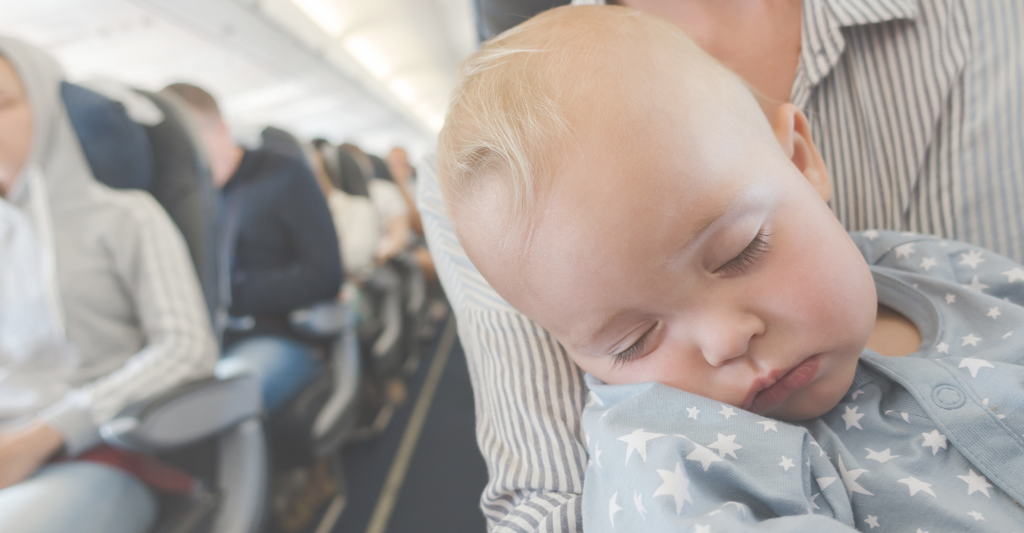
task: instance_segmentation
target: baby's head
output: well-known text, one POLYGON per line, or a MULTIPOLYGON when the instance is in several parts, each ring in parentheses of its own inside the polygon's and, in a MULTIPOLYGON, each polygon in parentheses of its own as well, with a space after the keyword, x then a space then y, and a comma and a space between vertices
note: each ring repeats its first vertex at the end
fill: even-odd
POLYGON ((875 320, 875 289, 865 261, 827 206, 828 176, 810 138, 806 118, 790 104, 779 108, 773 129, 745 83, 709 57, 672 24, 624 7, 558 7, 492 40, 466 62, 439 143, 439 172, 443 193, 459 239, 484 277, 510 304, 550 331, 580 367, 607 383, 658 382, 776 418, 796 420, 818 416, 834 406, 847 390, 875 320))

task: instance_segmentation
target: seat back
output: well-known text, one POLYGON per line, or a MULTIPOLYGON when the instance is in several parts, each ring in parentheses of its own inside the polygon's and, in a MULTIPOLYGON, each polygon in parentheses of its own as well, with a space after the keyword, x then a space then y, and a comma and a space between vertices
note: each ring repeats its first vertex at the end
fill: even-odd
POLYGON ((262 146, 268 149, 294 158, 304 162, 308 163, 300 141, 288 131, 272 126, 268 126, 261 132, 262 146))
POLYGON ((154 165, 152 150, 145 128, 131 119, 123 105, 92 90, 79 85, 63 82, 61 89, 70 120, 79 137, 81 146, 92 171, 97 180, 113 188, 150 190, 153 181, 154 165))
POLYGON ((219 300, 216 237, 219 231, 219 204, 198 134, 191 125, 183 107, 167 96, 139 91, 141 95, 149 99, 163 113, 163 120, 154 125, 142 125, 131 119, 123 105, 85 87, 65 82, 61 88, 68 114, 96 179, 112 188, 147 190, 162 205, 181 232, 187 244, 198 275, 211 318, 219 300))
POLYGON ((373 177, 394 181, 391 171, 384 160, 378 156, 370 154, 369 157, 373 166, 374 173, 373 177))
POLYGON ((181 230, 190 248, 211 318, 222 301, 221 283, 226 283, 218 269, 219 241, 221 220, 219 195, 214 186, 202 139, 184 103, 173 94, 141 92, 157 105, 164 115, 164 121, 146 128, 152 146, 156 170, 151 191, 181 230))
POLYGON ((335 148, 329 156, 337 159, 337 175, 331 177, 332 181, 337 188, 349 194, 358 196, 369 197, 368 186, 369 176, 365 176, 355 159, 344 149, 335 148))

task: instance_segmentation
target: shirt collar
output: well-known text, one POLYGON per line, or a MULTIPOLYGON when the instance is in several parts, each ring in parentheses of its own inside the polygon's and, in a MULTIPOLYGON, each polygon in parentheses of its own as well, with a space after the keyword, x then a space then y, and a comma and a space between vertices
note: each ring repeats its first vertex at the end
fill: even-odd
POLYGON ((917 0, 804 0, 803 7, 801 62, 791 95, 791 102, 801 108, 805 108, 813 87, 826 77, 840 60, 846 45, 843 28, 898 20, 915 19, 917 12, 917 0))
POLYGON ((841 27, 872 24, 904 19, 912 19, 916 17, 918 0, 824 0, 841 27))

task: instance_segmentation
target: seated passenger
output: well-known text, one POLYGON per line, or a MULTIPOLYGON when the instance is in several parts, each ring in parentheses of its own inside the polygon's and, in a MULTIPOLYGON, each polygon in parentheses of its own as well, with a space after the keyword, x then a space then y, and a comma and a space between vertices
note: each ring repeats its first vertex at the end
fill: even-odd
POLYGON ((218 364, 217 373, 232 373, 240 368, 254 373, 262 382, 264 407, 272 414, 324 370, 315 348, 292 333, 288 320, 290 312, 337 296, 342 282, 341 264, 337 239, 329 210, 311 172, 304 162, 267 149, 245 150, 234 142, 213 97, 201 88, 177 82, 164 89, 181 97, 194 111, 208 151, 214 185, 221 190, 225 211, 223 257, 230 269, 231 282, 229 318, 223 341, 224 359, 218 364))
POLYGON ((412 251, 414 258, 426 277, 432 288, 437 289, 437 276, 433 261, 425 244, 422 220, 415 202, 416 180, 416 169, 409 163, 407 151, 400 147, 394 147, 387 156, 387 166, 406 203, 410 213, 410 225, 415 236, 412 251))
POLYGON ((348 194, 334 187, 326 171, 321 150, 322 146, 328 146, 331 151, 335 148, 323 140, 315 141, 308 151, 308 158, 322 192, 327 200, 339 242, 347 281, 358 281, 364 279, 374 268, 374 256, 380 241, 380 230, 378 217, 372 202, 368 198, 348 194))
POLYGON ((481 274, 508 303, 552 333, 587 376, 591 392, 582 420, 590 458, 583 489, 584 531, 866 531, 877 527, 923 531, 1011 530, 1024 522, 1024 416, 1024 337, 1024 268, 1010 260, 966 244, 914 234, 870 231, 848 235, 826 205, 832 191, 824 164, 811 139, 807 118, 791 103, 780 106, 770 126, 746 84, 696 46, 680 29, 659 18, 615 6, 550 10, 493 40, 466 62, 439 143, 439 179, 457 236, 481 274))
POLYGON ((378 264, 382 264, 407 248, 410 243, 411 224, 409 211, 401 191, 395 183, 376 176, 369 156, 358 147, 352 144, 347 143, 340 146, 354 158, 366 178, 370 198, 378 214, 382 238, 375 254, 375 258, 378 264))
POLYGON ((195 271, 181 234, 158 203, 146 192, 112 190, 94 181, 61 99, 62 74, 56 63, 44 53, 19 42, 0 37, 0 532, 144 532, 149 530, 157 513, 155 497, 142 482, 122 470, 81 458, 102 443, 97 429, 127 405, 166 391, 182 383, 211 375, 218 353, 195 271))

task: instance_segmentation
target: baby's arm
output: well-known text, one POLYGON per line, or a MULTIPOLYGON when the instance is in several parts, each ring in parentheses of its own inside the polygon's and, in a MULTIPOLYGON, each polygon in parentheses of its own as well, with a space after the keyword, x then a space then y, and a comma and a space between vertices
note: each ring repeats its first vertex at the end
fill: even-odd
POLYGON ((662 385, 650 384, 607 386, 588 376, 591 392, 583 420, 590 453, 583 494, 584 530, 590 533, 605 531, 778 531, 795 532, 852 531, 853 513, 840 475, 804 428, 785 424, 662 385))

